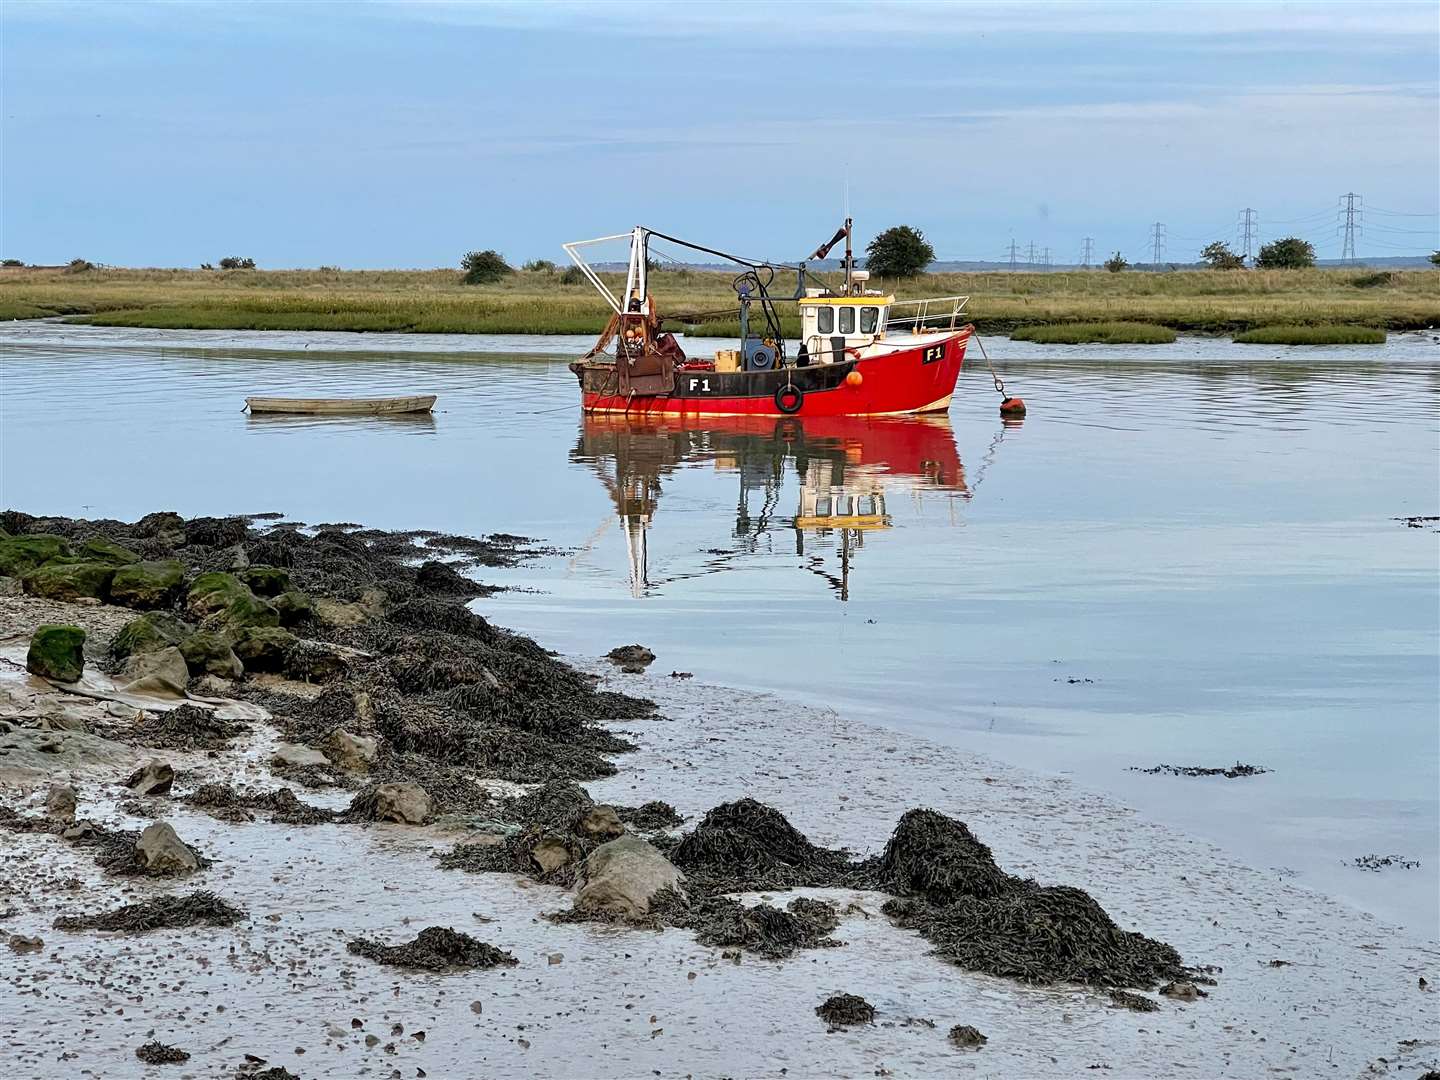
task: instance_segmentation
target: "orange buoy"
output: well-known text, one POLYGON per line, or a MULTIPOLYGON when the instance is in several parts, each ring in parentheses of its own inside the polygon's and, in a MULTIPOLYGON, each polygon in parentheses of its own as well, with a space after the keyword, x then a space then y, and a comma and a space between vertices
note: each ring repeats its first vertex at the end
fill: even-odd
POLYGON ((1000 403, 1000 411, 1003 416, 1024 416, 1027 410, 1023 399, 1016 397, 1007 397, 1000 403))
POLYGON ((845 380, 846 385, 852 388, 857 388, 862 385, 864 379, 862 374, 858 371, 852 371, 846 375, 845 380))

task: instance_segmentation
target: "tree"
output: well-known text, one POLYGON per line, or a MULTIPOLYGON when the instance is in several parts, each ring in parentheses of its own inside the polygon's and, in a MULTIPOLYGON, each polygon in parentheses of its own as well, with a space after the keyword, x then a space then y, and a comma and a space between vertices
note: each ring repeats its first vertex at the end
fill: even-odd
POLYGON ((464 271, 463 281, 467 284, 483 284, 497 281, 514 271, 499 253, 493 250, 467 252, 460 265, 464 271))
POLYGON ((1118 273, 1126 269, 1130 265, 1120 252, 1116 250, 1111 257, 1104 261, 1103 265, 1106 270, 1111 273, 1118 273))
POLYGON ((1260 269, 1296 269, 1313 267, 1315 263, 1315 251, 1313 245, 1297 237, 1289 237, 1261 246, 1255 264, 1260 269))
POLYGON ((527 262, 523 265, 522 269, 528 272, 547 273, 554 273, 557 268, 555 262, 545 259, 539 259, 527 262))
POLYGON ((1429 255, 1429 260, 1432 265, 1440 266, 1440 250, 1438 250, 1429 255))
POLYGON ((250 269, 256 269, 255 261, 251 258, 245 257, 226 257, 220 259, 218 264, 221 270, 250 269))
POLYGON ((571 265, 560 275, 560 281, 562 285, 578 285, 586 282, 586 278, 579 266, 571 265))
POLYGON ((875 237, 866 248, 866 269, 883 277, 912 278, 923 271, 935 258, 934 248, 925 239, 921 231, 910 226, 900 225, 886 230, 875 237))
POLYGON ((1216 270, 1227 270, 1242 269, 1244 265, 1244 257, 1234 252, 1223 241, 1215 241, 1203 249, 1200 254, 1200 258, 1209 264, 1210 268, 1216 270))

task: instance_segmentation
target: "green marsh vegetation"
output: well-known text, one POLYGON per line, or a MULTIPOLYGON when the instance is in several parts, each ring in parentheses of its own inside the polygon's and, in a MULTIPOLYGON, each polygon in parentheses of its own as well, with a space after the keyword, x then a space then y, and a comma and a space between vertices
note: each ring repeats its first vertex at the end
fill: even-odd
POLYGON ((1168 344, 1175 341, 1178 332, 1168 327, 1132 322, 1109 322, 1105 323, 1075 323, 1021 327, 1011 333, 1013 339, 1044 344, 1071 344, 1094 343, 1117 344, 1168 344))
MULTIPOLYGON (((134 327, 475 333, 596 334, 606 324, 610 310, 579 273, 545 268, 512 271, 487 284, 465 285, 458 269, 381 271, 129 269, 91 268, 0 267, 0 319, 67 316, 83 322, 134 327)), ((872 278, 870 286, 894 292, 901 299, 960 294, 969 296, 968 315, 982 332, 1001 333, 1042 324, 1131 322, 1201 333, 1232 333, 1265 326, 1361 325, 1400 331, 1440 324, 1440 274, 1430 269, 1376 271, 1361 268, 1106 273, 1102 271, 930 273, 903 279, 872 278)), ((664 267, 652 274, 652 291, 671 328, 732 336, 738 332, 731 271, 664 267)), ((778 304, 787 333, 799 332, 794 305, 778 304)), ((777 275, 777 297, 794 291, 789 275, 777 275)), ((623 286, 623 273, 600 275, 617 293, 623 286)))
POLYGON ((1234 342, 1244 344, 1285 345, 1383 344, 1386 339, 1385 331, 1372 327, 1348 325, 1270 325, 1243 332, 1235 335, 1234 342))

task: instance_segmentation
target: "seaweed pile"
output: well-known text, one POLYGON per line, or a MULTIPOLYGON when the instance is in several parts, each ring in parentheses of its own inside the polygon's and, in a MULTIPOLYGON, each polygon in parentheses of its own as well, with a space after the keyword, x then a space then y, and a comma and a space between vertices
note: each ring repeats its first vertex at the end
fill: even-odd
POLYGON ((138 1059, 147 1064, 159 1064, 182 1063, 190 1059, 190 1053, 173 1046, 153 1040, 136 1048, 135 1055, 138 1059))
POLYGON ((1177 776, 1195 777, 1221 776, 1232 779, 1260 775, 1273 771, 1269 768, 1241 763, 1237 761, 1235 765, 1226 767, 1173 766, 1166 763, 1148 768, 1131 767, 1130 771, 1135 771, 1152 775, 1165 774, 1177 776))
POLYGON ((242 791, 222 782, 206 783, 183 798, 183 801, 223 820, 236 821, 252 821, 256 811, 268 813, 272 823, 295 825, 309 825, 332 821, 338 816, 335 812, 305 803, 289 788, 279 788, 265 792, 242 791))
POLYGON ((348 951, 380 963, 439 972, 446 972, 465 969, 487 969, 499 966, 515 966, 518 962, 511 954, 461 932, 437 926, 423 929, 413 941, 399 946, 390 946, 370 939, 358 938, 347 943, 348 951))
POLYGON ((189 927, 197 925, 228 926, 246 917, 245 912, 231 905, 213 893, 205 891, 196 891, 183 896, 169 895, 127 905, 103 914, 82 916, 61 916, 54 921, 54 928, 61 930, 92 930, 138 932, 189 927))
POLYGON ((836 1030, 844 1027, 872 1023, 875 1015, 875 1008, 861 996, 847 993, 837 993, 815 1008, 815 1012, 827 1025, 831 1030, 836 1030))
POLYGON ((863 887, 872 870, 868 863, 853 863, 848 852, 816 847, 778 811, 755 800, 746 798, 710 809, 693 831, 683 837, 670 855, 671 861, 685 873, 687 881, 705 891, 716 893, 804 887, 863 887))
MULTIPOLYGON (((152 513, 133 523, 36 516, 12 510, 0 514, 0 528, 10 535, 48 535, 53 546, 103 545, 123 558, 184 569, 179 584, 145 607, 151 620, 185 629, 231 648, 247 670, 281 678, 238 682, 232 692, 266 707, 288 739, 319 747, 338 731, 377 740, 378 750, 361 775, 339 769, 314 769, 297 779, 308 784, 413 781, 423 784, 440 814, 483 808, 488 800, 475 775, 527 783, 598 778, 616 773, 610 757, 634 746, 601 726, 603 721, 641 719, 654 714, 653 702, 595 689, 594 682, 525 637, 499 629, 464 606, 466 600, 496 591, 461 572, 469 566, 512 566, 534 552, 520 537, 462 538, 421 531, 397 533, 338 525, 308 529, 298 523, 266 520, 267 516, 184 519, 171 512, 152 513), (320 697, 294 693, 285 679, 324 684, 320 697)), ((143 744, 181 749, 220 749, 245 728, 184 705, 123 734, 143 744)), ((202 677, 198 658, 191 666, 192 679, 202 677)))
POLYGON ((749 907, 728 896, 698 894, 689 899, 671 890, 665 890, 651 901, 651 914, 657 924, 693 930, 699 944, 725 949, 744 949, 768 959, 785 959, 801 948, 838 947, 844 944, 830 936, 840 922, 835 904, 805 897, 794 898, 784 910, 764 902, 749 907))
MULTIPOLYGON (((148 868, 141 862, 136 846, 141 834, 136 830, 115 829, 87 820, 70 823, 40 817, 21 815, 9 807, 0 805, 0 829, 17 833, 43 833, 60 837, 78 847, 91 850, 95 864, 108 874, 119 876, 169 876, 177 871, 148 868)), ((213 861, 191 847, 201 869, 213 865, 213 861)))

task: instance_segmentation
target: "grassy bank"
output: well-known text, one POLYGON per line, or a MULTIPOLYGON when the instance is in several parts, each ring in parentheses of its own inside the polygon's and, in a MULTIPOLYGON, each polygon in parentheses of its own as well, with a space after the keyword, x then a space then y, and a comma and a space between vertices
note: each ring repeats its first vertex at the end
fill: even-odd
POLYGON ((1371 327, 1342 325, 1298 326, 1276 325, 1262 327, 1235 335, 1234 341, 1241 344, 1290 345, 1379 344, 1385 341, 1385 332, 1371 327))
POLYGON ((1167 327, 1133 322, 1115 322, 1111 323, 1067 323, 1017 328, 1012 334, 1013 339, 1046 344, 1071 344, 1094 343, 1117 344, 1167 344, 1176 341, 1176 331, 1167 327))
MULTIPOLYGON (((0 270, 0 320, 64 315, 95 324, 171 328, 382 331, 444 333, 597 333, 607 319, 608 308, 587 284, 564 285, 558 274, 519 272, 492 286, 462 286, 458 271, 232 271, 103 269, 78 272, 29 268, 0 270)), ((956 273, 928 275, 906 282, 871 282, 905 298, 957 294, 970 295, 969 316, 983 332, 1001 333, 1042 324, 1141 322, 1180 331, 1228 333, 1275 325, 1349 324, 1394 330, 1415 329, 1440 323, 1440 273, 1430 271, 1311 270, 1307 271, 1179 272, 1168 274, 1065 272, 1044 274, 956 273)), ((730 272, 683 270, 658 270, 651 285, 661 311, 679 316, 672 325, 730 337, 737 332, 730 272)), ((799 332, 792 304, 779 305, 788 332, 799 332)), ((619 275, 604 275, 619 292, 619 275)), ((777 282, 777 293, 791 287, 777 282)))

